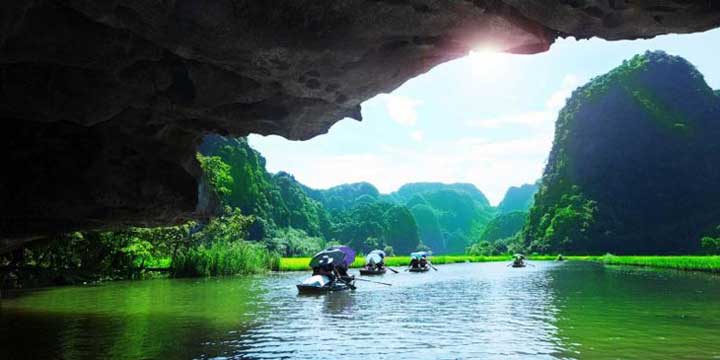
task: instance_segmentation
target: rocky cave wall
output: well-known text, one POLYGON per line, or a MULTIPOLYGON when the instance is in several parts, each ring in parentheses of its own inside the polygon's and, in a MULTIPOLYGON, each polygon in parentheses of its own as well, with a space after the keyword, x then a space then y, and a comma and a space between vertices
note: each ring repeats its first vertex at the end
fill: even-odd
POLYGON ((5 1, 0 7, 0 139, 3 161, 0 182, 0 253, 30 239, 73 230, 110 229, 132 225, 153 226, 170 224, 212 213, 212 202, 200 193, 201 173, 194 157, 197 144, 205 133, 241 136, 251 133, 276 134, 301 141, 326 132, 333 123, 345 117, 361 120, 360 103, 379 93, 390 92, 407 80, 439 64, 465 55, 472 48, 488 46, 508 52, 529 54, 546 51, 556 38, 565 36, 628 39, 651 37, 659 34, 703 31, 720 25, 720 1, 569 0, 187 0, 38 0, 34 1, 5 1))

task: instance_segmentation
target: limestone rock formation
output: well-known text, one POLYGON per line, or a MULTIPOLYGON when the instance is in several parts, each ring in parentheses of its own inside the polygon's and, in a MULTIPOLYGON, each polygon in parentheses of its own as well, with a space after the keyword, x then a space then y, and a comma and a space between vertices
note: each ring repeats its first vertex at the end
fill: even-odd
POLYGON ((720 143, 720 100, 707 85, 701 73, 685 59, 658 51, 636 56, 610 72, 575 90, 558 117, 553 145, 539 191, 525 227, 525 240, 531 251, 588 254, 687 254, 699 250, 700 238, 720 225, 720 167, 720 143))
POLYGON ((306 139, 325 132, 335 122, 345 117, 360 119, 360 103, 381 92, 389 92, 407 80, 441 63, 462 56, 475 46, 491 45, 508 52, 532 53, 545 51, 558 36, 598 36, 609 39, 624 39, 707 30, 720 25, 720 9, 716 1, 475 0, 471 1, 401 0, 115 0, 4 1, 0 8, 0 148, 4 157, 0 199, 0 251, 21 240, 69 230, 167 224, 209 212, 198 193, 200 173, 193 153, 203 135, 211 133, 241 136, 249 133, 278 134, 291 139, 306 139))
POLYGON ((506 192, 502 200, 498 205, 498 211, 501 213, 508 213, 518 211, 527 212, 533 204, 534 197, 538 190, 538 183, 533 184, 524 184, 519 187, 511 186, 506 192))

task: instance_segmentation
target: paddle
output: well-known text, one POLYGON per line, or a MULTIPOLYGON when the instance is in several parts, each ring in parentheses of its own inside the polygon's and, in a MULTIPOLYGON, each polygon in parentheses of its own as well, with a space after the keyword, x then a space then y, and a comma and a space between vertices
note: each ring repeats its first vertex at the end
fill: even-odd
POLYGON ((358 289, 356 287, 347 281, 342 278, 339 278, 340 281, 344 283, 349 287, 350 287, 350 289, 354 290, 358 289))
POLYGON ((385 267, 395 273, 400 273, 394 269, 390 267, 385 267))
POLYGON ((355 290, 356 290, 356 287, 349 282, 344 279, 343 278, 338 272, 337 269, 335 269, 333 270, 337 279, 347 285, 350 289, 355 290))
POLYGON ((435 270, 436 271, 438 271, 438 269, 431 264, 429 264, 431 268, 435 270))
POLYGON ((379 284, 390 286, 392 286, 392 284, 369 280, 367 279, 357 278, 356 276, 355 280, 364 281, 379 284))

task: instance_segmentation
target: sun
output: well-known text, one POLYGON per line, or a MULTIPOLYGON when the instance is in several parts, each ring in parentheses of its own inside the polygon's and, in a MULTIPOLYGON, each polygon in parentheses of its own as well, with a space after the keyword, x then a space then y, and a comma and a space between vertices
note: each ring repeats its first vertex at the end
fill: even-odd
POLYGON ((490 47, 484 47, 469 51, 468 57, 472 68, 473 77, 493 77, 500 74, 504 71, 507 54, 502 52, 497 49, 490 47))

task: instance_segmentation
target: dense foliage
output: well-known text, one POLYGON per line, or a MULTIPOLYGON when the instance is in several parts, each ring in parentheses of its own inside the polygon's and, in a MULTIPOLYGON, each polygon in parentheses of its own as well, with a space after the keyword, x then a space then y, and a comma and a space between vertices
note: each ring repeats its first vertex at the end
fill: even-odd
POLYGON ((702 75, 684 59, 659 52, 649 52, 624 62, 621 66, 577 89, 559 114, 553 147, 542 180, 541 186, 523 232, 523 243, 532 251, 574 253, 691 253, 699 250, 701 236, 719 222, 720 178, 717 165, 720 161, 720 144, 716 143, 720 135, 720 101, 704 81, 702 75))
POLYGON ((490 206, 486 196, 472 184, 458 183, 451 184, 435 183, 412 183, 404 185, 397 191, 385 196, 390 199, 409 208, 418 226, 422 242, 436 253, 463 253, 468 245, 474 241, 480 234, 484 226, 495 216, 496 210, 490 206))
POLYGON ((403 185, 395 192, 388 196, 396 200, 398 202, 405 203, 409 201, 415 196, 438 192, 439 191, 452 191, 466 195, 480 207, 489 208, 490 206, 489 202, 484 194, 472 184, 466 183, 456 183, 448 184, 432 182, 420 182, 416 183, 411 183, 403 185))
POLYGON ((503 199, 499 204, 497 208, 499 213, 508 213, 518 211, 528 212, 532 205, 534 197, 539 188, 537 184, 523 184, 522 186, 518 187, 513 186, 508 189, 503 199))
MULTIPOLYGON (((258 221, 264 221, 268 231, 278 227, 283 228, 291 227, 302 230, 311 236, 327 235, 329 224, 326 212, 322 205, 305 194, 302 186, 290 175, 285 173, 269 174, 265 168, 265 159, 256 151, 250 147, 245 139, 226 138, 215 135, 206 137, 200 148, 200 159, 205 173, 216 188, 224 205, 240 209, 243 214, 255 216, 258 221)), ((267 233, 255 232, 251 235, 257 240, 267 237, 267 233)))
POLYGON ((345 184, 325 190, 311 189, 297 182, 292 175, 282 172, 272 175, 265 170, 265 159, 242 139, 230 139, 218 136, 208 136, 200 149, 200 160, 208 177, 217 190, 224 205, 238 209, 244 214, 254 216, 248 231, 248 239, 261 241, 270 249, 284 256, 311 255, 330 243, 344 243, 362 252, 389 246, 400 253, 414 251, 419 245, 418 231, 413 217, 408 209, 382 200, 376 188, 369 183, 345 184), (217 170, 229 175, 214 174, 217 170), (231 191, 222 191, 223 186, 231 191), (216 159, 211 162, 206 159, 216 159))
POLYGON ((516 211, 503 214, 500 214, 489 222, 485 227, 479 239, 481 241, 493 242, 502 239, 512 237, 522 230, 524 224, 527 217, 527 212, 521 211, 516 211))

